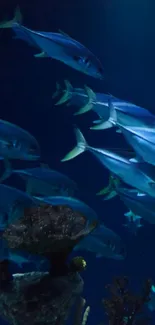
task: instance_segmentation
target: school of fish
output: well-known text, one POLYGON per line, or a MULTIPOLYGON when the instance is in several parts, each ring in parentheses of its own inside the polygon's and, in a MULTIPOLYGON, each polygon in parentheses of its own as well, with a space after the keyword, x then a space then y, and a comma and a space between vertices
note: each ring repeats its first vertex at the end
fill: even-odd
MULTIPOLYGON (((56 82, 56 92, 52 95, 56 107, 63 105, 70 106, 74 109, 73 113, 75 117, 92 111, 96 117, 89 128, 93 130, 105 131, 114 127, 119 136, 125 138, 126 142, 132 149, 132 157, 121 155, 121 151, 95 147, 91 146, 79 128, 74 128, 76 143, 75 147, 63 158, 62 162, 68 161, 87 151, 91 153, 109 173, 109 185, 96 194, 101 196, 102 201, 111 199, 117 195, 129 210, 125 214, 124 229, 128 229, 132 235, 136 235, 138 230, 143 226, 143 221, 155 225, 155 116, 146 109, 124 100, 117 98, 110 94, 96 93, 86 85, 82 88, 74 88, 69 81, 65 80, 65 90, 56 82)), ((22 216, 24 208, 45 203, 51 205, 63 205, 81 213, 85 216, 87 221, 85 230, 87 235, 75 246, 75 250, 88 251, 99 257, 111 258, 120 261, 126 258, 127 252, 121 237, 103 223, 103 216, 98 214, 86 203, 79 200, 78 195, 79 190, 77 184, 67 176, 58 171, 52 169, 47 165, 41 163, 41 151, 37 140, 28 132, 8 121, 0 120, 0 158, 4 164, 4 171, 0 178, 0 231, 4 231, 8 225, 22 216), (25 181, 25 192, 2 183, 13 174, 25 181), (36 161, 36 167, 32 168, 14 170, 11 163, 13 159, 28 161, 36 161), (98 221, 96 228, 89 233, 89 228, 94 221, 98 221)), ((38 58, 51 58, 57 60, 82 73, 100 80, 104 80, 104 70, 101 62, 89 49, 62 31, 52 32, 35 31, 26 27, 22 24, 22 16, 18 7, 13 20, 5 21, 0 24, 0 28, 11 28, 15 34, 15 38, 23 40, 38 51, 33 57, 38 58)), ((1 244, 0 259, 8 258, 19 265, 30 261, 31 257, 26 258, 12 252, 7 247, 7 243, 3 240, 1 244)), ((155 291, 152 286, 152 296, 155 291)))

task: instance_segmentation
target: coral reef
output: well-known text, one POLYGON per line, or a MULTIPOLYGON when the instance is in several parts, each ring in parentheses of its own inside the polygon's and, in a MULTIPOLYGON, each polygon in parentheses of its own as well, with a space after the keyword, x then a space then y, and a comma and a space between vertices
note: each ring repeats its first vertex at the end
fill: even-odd
POLYGON ((149 299, 151 288, 151 280, 147 280, 144 286, 142 293, 138 295, 131 293, 128 288, 128 277, 119 277, 121 278, 116 278, 112 284, 106 287, 110 293, 110 297, 102 301, 104 306, 105 312, 109 319, 109 325, 148 325, 149 319, 142 314, 144 305, 149 301, 149 299))

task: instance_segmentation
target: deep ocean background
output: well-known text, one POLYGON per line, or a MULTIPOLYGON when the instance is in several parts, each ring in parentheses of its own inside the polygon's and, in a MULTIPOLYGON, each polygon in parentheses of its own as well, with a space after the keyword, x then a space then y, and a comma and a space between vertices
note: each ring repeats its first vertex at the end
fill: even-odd
MULTIPOLYGON (((42 153, 42 161, 49 164, 51 168, 56 169, 67 174, 76 181, 81 190, 81 197, 96 210, 104 223, 115 231, 123 238, 127 248, 127 257, 125 261, 117 261, 105 259, 97 259, 93 254, 81 253, 86 259, 88 267, 83 276, 85 283, 84 296, 91 307, 91 313, 88 323, 99 324, 103 318, 103 312, 100 299, 106 294, 104 286, 111 281, 114 276, 121 275, 128 275, 135 290, 140 287, 143 281, 147 278, 155 279, 155 226, 145 225, 139 231, 137 236, 133 236, 122 226, 125 221, 123 214, 128 211, 118 197, 112 201, 104 202, 100 199, 95 197, 95 193, 108 183, 108 173, 91 155, 86 153, 69 162, 63 164, 59 161, 72 147, 75 142, 72 125, 76 123, 82 130, 91 145, 109 148, 123 148, 127 146, 123 138, 114 131, 96 132, 88 130, 92 120, 95 116, 90 112, 82 116, 73 117, 73 107, 55 107, 52 98, 56 81, 70 80, 73 86, 82 87, 86 84, 95 91, 102 92, 109 92, 116 96, 133 102, 150 110, 155 113, 154 103, 155 93, 155 40, 154 33, 155 27, 154 12, 155 6, 151 0, 82 0, 75 1, 65 0, 9 0, 0 0, 0 21, 6 18, 11 19, 18 4, 23 15, 23 24, 31 29, 49 31, 62 30, 85 45, 97 55, 103 64, 105 71, 105 81, 99 81, 73 70, 62 63, 49 59, 35 59, 32 55, 38 52, 22 41, 13 39, 11 30, 0 30, 0 118, 17 124, 31 132, 37 139, 40 144, 42 153)), ((12 272, 18 272, 23 271, 12 265, 12 272)), ((12 176, 11 182, 20 188, 21 184, 16 184, 12 176)))

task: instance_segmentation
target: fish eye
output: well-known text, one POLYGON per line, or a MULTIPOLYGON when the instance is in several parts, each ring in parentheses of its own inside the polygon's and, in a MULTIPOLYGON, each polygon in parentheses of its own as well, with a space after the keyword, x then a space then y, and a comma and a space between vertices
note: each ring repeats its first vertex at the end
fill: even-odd
POLYGON ((13 141, 9 141, 7 144, 7 147, 10 149, 14 148, 12 149, 16 149, 20 148, 21 145, 19 141, 15 140, 11 140, 13 141))
POLYGON ((85 58, 85 57, 74 56, 73 59, 79 63, 86 65, 88 67, 92 66, 91 65, 91 63, 88 57, 85 58))
POLYGON ((77 56, 74 56, 73 59, 78 62, 82 61, 81 60, 81 57, 77 56))

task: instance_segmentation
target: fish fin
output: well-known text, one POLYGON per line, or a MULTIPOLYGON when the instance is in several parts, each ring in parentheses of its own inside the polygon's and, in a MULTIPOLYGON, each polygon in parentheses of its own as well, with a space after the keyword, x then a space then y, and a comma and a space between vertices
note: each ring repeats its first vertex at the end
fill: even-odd
POLYGON ((59 95, 61 91, 61 87, 59 83, 57 81, 56 83, 56 90, 52 96, 52 99, 56 98, 58 95, 59 97, 59 95))
POLYGON ((95 120, 94 119, 93 124, 97 124, 101 123, 101 122, 100 118, 99 120, 95 120))
POLYGON ((116 195, 117 197, 117 193, 114 189, 114 191, 112 191, 107 195, 105 196, 104 201, 109 200, 115 197, 116 195))
POLYGON ((0 183, 1 183, 8 178, 9 178, 12 173, 12 168, 11 164, 8 159, 4 159, 4 172, 0 178, 0 183))
POLYGON ((138 161, 136 157, 134 158, 130 158, 129 161, 134 163, 138 163, 138 161))
POLYGON ((128 211, 130 212, 124 213, 125 218, 126 217, 132 217, 133 215, 132 211, 128 211))
POLYGON ((64 81, 66 88, 64 91, 64 93, 62 97, 60 99, 55 105, 56 106, 66 103, 69 99, 71 99, 73 92, 73 88, 71 84, 68 80, 64 80, 64 81))
POLYGON ((111 128, 116 125, 117 119, 117 114, 115 109, 110 99, 109 102, 110 115, 109 119, 106 121, 102 121, 101 123, 91 127, 90 129, 95 130, 103 130, 111 128))
POLYGON ((122 132, 119 128, 118 130, 117 128, 116 133, 121 134, 122 132))
POLYGON ((102 121, 102 122, 95 125, 89 128, 92 130, 103 130, 108 129, 113 127, 112 123, 108 120, 106 121, 102 121))
POLYGON ((97 220, 93 220, 95 221, 92 221, 90 224, 89 221, 85 228, 81 230, 78 234, 71 237, 71 240, 76 240, 81 238, 79 237, 84 237, 88 235, 96 229, 98 225, 99 224, 97 220))
POLYGON ((102 121, 102 122, 90 127, 90 130, 104 130, 112 128, 113 126, 109 120, 107 121, 102 121))
POLYGON ((72 148, 74 149, 70 151, 61 161, 62 162, 70 160, 74 158, 84 152, 87 148, 87 146, 88 146, 86 141, 81 131, 79 130, 81 129, 75 128, 74 132, 75 132, 76 139, 77 143, 76 147, 72 148))
POLYGON ((155 182, 149 182, 149 186, 153 189, 155 189, 155 182))
POLYGON ((20 10, 21 9, 17 6, 15 11, 14 18, 12 20, 8 21, 4 21, 0 23, 0 28, 12 28, 13 23, 17 23, 21 24, 22 22, 22 16, 20 10))
POLYGON ((92 110, 94 103, 95 101, 96 103, 96 95, 92 89, 85 85, 85 88, 84 86, 87 95, 88 97, 88 102, 84 106, 80 108, 80 110, 73 114, 76 115, 80 115, 89 111, 92 110))
MULTIPOLYGON (((138 192, 137 195, 138 197, 142 197, 147 196, 145 195, 147 194, 138 192)), ((150 186, 150 183, 149 184, 150 186)), ((154 182, 154 184, 155 184, 155 183, 154 182)))
POLYGON ((34 55, 35 58, 45 58, 49 56, 43 51, 39 53, 34 55))
POLYGON ((64 32, 60 29, 57 31, 64 36, 68 37, 66 38, 72 39, 72 37, 68 35, 68 34, 64 32))
POLYGON ((130 162, 137 163, 144 163, 144 160, 138 155, 135 156, 137 157, 131 158, 129 160, 130 162))

